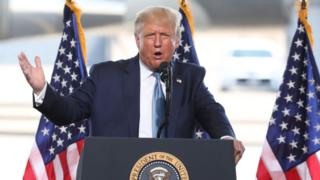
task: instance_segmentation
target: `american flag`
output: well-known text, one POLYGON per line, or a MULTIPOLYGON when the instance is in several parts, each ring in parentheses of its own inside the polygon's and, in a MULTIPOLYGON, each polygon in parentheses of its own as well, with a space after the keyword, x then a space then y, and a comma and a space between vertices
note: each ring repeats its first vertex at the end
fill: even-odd
MULTIPOLYGON (((181 37, 179 46, 176 50, 173 56, 173 57, 175 61, 179 61, 185 63, 193 63, 199 65, 199 63, 196 51, 194 45, 192 37, 193 22, 192 17, 191 11, 187 4, 186 4, 185 0, 180 0, 180 6, 179 11, 182 17, 181 24, 180 22, 181 37)), ((210 137, 208 133, 204 131, 200 124, 196 124, 196 126, 194 132, 193 137, 199 139, 203 138, 207 139, 210 137)))
POLYGON ((273 110, 266 137, 259 163, 256 175, 258 180, 273 179, 288 179, 292 180, 305 179, 320 179, 320 166, 317 152, 320 148, 320 83, 319 74, 312 51, 307 29, 311 26, 307 22, 305 17, 301 16, 298 22, 298 26, 293 39, 287 63, 286 69, 283 76, 283 81, 280 87, 273 110))
POLYGON ((186 63, 186 62, 190 63, 199 64, 198 58, 195 49, 192 36, 192 32, 191 27, 193 30, 193 26, 192 15, 190 9, 187 5, 185 1, 181 0, 180 5, 179 11, 182 17, 180 25, 181 37, 179 46, 176 50, 173 56, 174 60, 180 61, 186 63))
MULTIPOLYGON (((78 123, 74 123, 67 126, 57 126, 48 120, 48 119, 42 115, 35 138, 35 142, 33 146, 28 160, 23 179, 76 179, 76 171, 83 144, 83 140, 88 134, 88 121, 86 120, 78 123)), ((71 93, 80 86, 82 82, 87 76, 83 55, 84 50, 85 52, 83 41, 79 38, 83 38, 83 33, 80 21, 80 10, 71 2, 66 2, 64 9, 64 29, 53 71, 50 86, 54 88, 60 95, 65 96, 71 93)))

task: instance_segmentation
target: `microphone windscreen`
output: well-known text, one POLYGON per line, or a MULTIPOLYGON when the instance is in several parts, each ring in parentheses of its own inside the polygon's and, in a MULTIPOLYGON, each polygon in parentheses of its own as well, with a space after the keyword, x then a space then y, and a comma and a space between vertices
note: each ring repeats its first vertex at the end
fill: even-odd
POLYGON ((157 70, 157 73, 158 71, 160 73, 160 77, 161 81, 165 82, 166 81, 168 80, 169 76, 170 67, 170 63, 166 62, 162 62, 157 70))
POLYGON ((166 71, 167 71, 167 69, 169 65, 169 63, 167 62, 162 62, 159 66, 157 70, 156 71, 160 73, 166 71))

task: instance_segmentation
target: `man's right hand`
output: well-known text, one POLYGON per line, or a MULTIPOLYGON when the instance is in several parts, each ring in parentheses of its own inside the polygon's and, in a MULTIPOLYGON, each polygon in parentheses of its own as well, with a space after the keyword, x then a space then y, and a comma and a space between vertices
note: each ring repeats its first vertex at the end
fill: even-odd
POLYGON ((27 82, 29 83, 33 90, 35 94, 39 95, 39 94, 44 87, 46 82, 45 79, 45 77, 41 63, 40 57, 36 56, 35 59, 35 67, 31 65, 26 56, 22 51, 18 56, 20 66, 24 75, 25 75, 27 82))

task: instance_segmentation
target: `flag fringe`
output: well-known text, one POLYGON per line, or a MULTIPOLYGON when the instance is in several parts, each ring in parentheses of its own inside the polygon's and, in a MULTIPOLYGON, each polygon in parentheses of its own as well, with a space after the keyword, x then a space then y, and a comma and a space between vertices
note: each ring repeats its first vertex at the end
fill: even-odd
POLYGON ((194 34, 194 23, 191 10, 188 5, 187 6, 186 0, 179 0, 180 2, 180 9, 183 11, 187 18, 190 28, 192 35, 194 34))

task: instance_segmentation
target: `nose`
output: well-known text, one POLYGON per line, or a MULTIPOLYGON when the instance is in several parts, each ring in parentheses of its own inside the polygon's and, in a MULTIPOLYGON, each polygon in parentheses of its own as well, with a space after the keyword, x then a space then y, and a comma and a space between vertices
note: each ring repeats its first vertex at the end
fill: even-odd
POLYGON ((161 47, 162 43, 161 37, 160 34, 156 34, 154 44, 155 47, 161 47))

